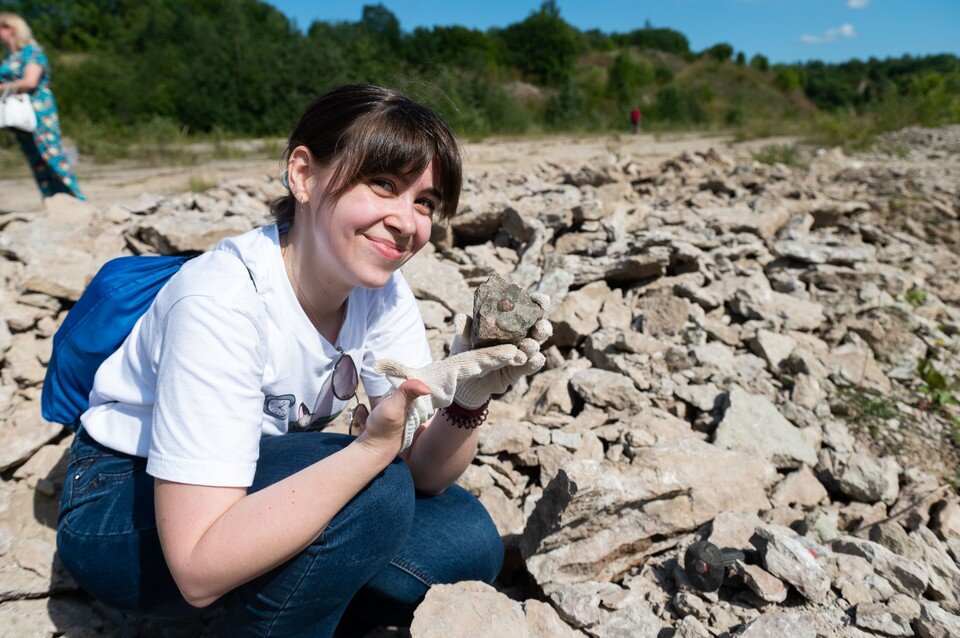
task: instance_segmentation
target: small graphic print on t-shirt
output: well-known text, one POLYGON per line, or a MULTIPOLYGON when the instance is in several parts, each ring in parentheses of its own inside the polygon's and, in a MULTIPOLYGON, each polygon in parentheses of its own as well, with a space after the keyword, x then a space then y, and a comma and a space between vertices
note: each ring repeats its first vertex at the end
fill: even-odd
POLYGON ((289 394, 275 396, 273 395, 268 395, 265 397, 263 410, 266 415, 287 421, 291 409, 296 403, 295 395, 289 394))

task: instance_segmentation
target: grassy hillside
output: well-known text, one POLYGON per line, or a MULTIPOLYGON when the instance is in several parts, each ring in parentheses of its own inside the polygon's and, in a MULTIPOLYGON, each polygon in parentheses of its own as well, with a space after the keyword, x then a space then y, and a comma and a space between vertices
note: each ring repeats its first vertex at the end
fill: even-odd
POLYGON ((788 133, 808 134, 825 141, 865 144, 875 133, 912 124, 935 125, 960 121, 960 59, 951 55, 860 61, 841 64, 771 65, 762 55, 748 59, 725 42, 694 52, 682 32, 650 25, 623 34, 579 30, 565 22, 556 4, 548 1, 522 21, 486 31, 448 26, 403 31, 396 17, 382 5, 365 6, 358 22, 314 22, 301 31, 271 5, 255 0, 0 0, 0 10, 18 11, 28 19, 51 58, 54 90, 60 103, 65 133, 78 141, 81 151, 99 157, 124 156, 189 138, 217 141, 237 136, 283 136, 309 100, 323 90, 347 82, 375 82, 398 87, 435 106, 463 135, 625 131, 631 107, 642 108, 647 130, 729 130, 743 137, 788 133))

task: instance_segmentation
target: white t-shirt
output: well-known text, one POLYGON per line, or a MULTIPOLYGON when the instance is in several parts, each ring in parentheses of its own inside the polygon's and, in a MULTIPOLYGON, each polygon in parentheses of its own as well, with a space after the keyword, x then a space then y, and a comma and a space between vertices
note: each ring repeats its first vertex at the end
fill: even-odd
MULTIPOLYGON (((161 290, 148 311, 139 319, 119 350, 106 359, 96 373, 88 410, 80 417, 84 428, 97 442, 121 452, 147 458, 147 472, 157 478, 192 484, 247 487, 252 484, 262 436, 285 434, 291 424, 305 425, 343 409, 348 402, 336 400, 329 385, 333 368, 341 353, 318 333, 302 309, 291 286, 282 261, 277 227, 272 224, 220 242, 215 249, 186 263, 161 290)), ((432 361, 424 326, 414 294, 398 270, 384 287, 372 290, 357 288, 349 296, 346 316, 337 344, 355 363, 368 396, 380 396, 391 388, 386 378, 372 370, 374 360, 392 358, 418 368, 432 361)))

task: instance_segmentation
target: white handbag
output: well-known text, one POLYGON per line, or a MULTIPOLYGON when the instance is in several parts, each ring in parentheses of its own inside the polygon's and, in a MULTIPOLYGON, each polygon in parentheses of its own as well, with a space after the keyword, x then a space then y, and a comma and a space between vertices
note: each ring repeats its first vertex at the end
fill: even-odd
POLYGON ((37 127, 37 117, 28 94, 17 94, 6 88, 0 96, 0 128, 14 128, 30 133, 34 132, 37 127))

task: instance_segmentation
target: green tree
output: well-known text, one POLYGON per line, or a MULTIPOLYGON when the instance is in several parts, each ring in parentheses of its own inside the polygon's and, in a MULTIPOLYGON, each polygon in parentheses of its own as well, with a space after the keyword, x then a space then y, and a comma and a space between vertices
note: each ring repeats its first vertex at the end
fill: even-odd
POLYGON ((750 62, 750 66, 760 71, 765 72, 769 70, 769 61, 767 57, 760 54, 756 54, 751 58, 750 62))
POLYGON ((521 22, 509 26, 500 32, 506 47, 509 60, 526 75, 538 83, 553 86, 560 86, 571 78, 574 62, 579 49, 579 45, 576 30, 563 20, 555 0, 548 0, 521 22))
POLYGON ((701 53, 701 56, 718 60, 719 61, 728 61, 732 57, 734 50, 730 44, 726 43, 719 43, 707 49, 701 53))
POLYGON ((608 75, 607 88, 607 94, 615 100, 620 106, 633 101, 639 88, 653 81, 654 73, 650 64, 644 60, 635 61, 629 52, 623 51, 615 58, 608 75))
POLYGON ((612 34, 610 39, 622 46, 635 46, 640 48, 656 50, 682 55, 690 54, 689 41, 682 33, 671 29, 661 28, 653 28, 647 20, 645 28, 622 34, 612 34))

